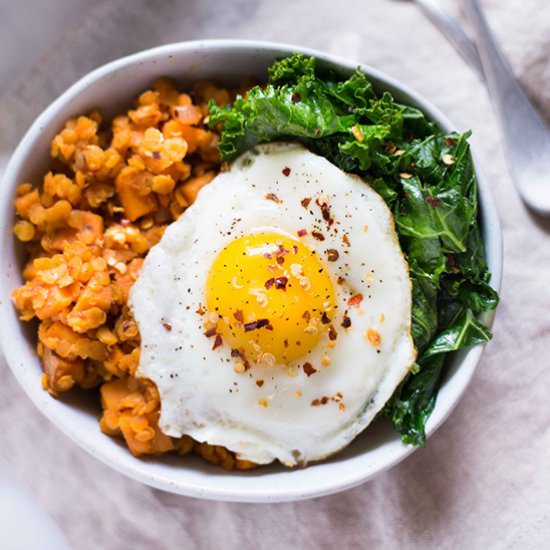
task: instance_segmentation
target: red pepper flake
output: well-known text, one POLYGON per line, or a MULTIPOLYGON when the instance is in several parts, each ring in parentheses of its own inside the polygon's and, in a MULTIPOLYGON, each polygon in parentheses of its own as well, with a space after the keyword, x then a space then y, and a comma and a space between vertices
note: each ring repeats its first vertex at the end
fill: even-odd
POLYGON ((318 371, 313 367, 311 363, 307 362, 305 362, 303 366, 303 369, 306 375, 309 377, 318 371))
POLYGON ((321 322, 324 324, 326 324, 330 323, 330 320, 326 312, 324 311, 322 314, 321 318, 321 322))
POLYGON ((350 297, 348 301, 348 305, 352 306, 357 307, 359 306, 363 299, 363 294, 359 293, 351 297, 350 297))
POLYGON ((222 344, 222 338, 220 334, 216 334, 216 335, 212 348, 212 350, 214 350, 222 344))
POLYGON ((285 348, 288 348, 289 342, 288 344, 288 339, 284 339, 283 344, 285 348))
POLYGON ((307 235, 307 230, 305 229, 301 229, 299 230, 298 230, 297 234, 299 237, 303 237, 303 236, 307 235))
POLYGON ((261 388, 264 384, 264 380, 260 379, 259 379, 257 380, 256 381, 256 385, 261 388))
POLYGON ((153 158, 158 160, 159 159, 161 158, 161 153, 157 151, 154 151, 152 154, 153 158))
POLYGON ((350 244, 349 238, 347 234, 344 234, 342 239, 343 243, 349 246, 350 244))
POLYGON ((302 318, 307 321, 309 321, 311 319, 311 315, 309 311, 307 310, 302 314, 302 318))
POLYGON ((292 245, 293 250, 294 254, 297 254, 298 252, 298 247, 296 245, 292 245))
POLYGON ((328 334, 330 342, 331 341, 335 341, 337 338, 337 332, 334 327, 333 325, 330 325, 328 334))
POLYGON ((264 284, 265 288, 269 290, 275 283, 275 278, 269 278, 264 284))
POLYGON ((329 226, 333 224, 334 220, 333 219, 330 215, 330 211, 328 205, 322 205, 321 208, 321 212, 324 220, 327 222, 329 226))
POLYGON ((335 249, 329 249, 325 252, 327 253, 327 258, 329 262, 333 262, 338 260, 339 256, 339 254, 337 250, 335 249))
POLYGON ((270 324, 269 320, 267 318, 263 318, 249 323, 244 323, 244 328, 245 332, 247 332, 265 327, 271 330, 274 328, 270 325, 270 324))
POLYGON ((456 139, 448 137, 446 137, 445 139, 444 137, 444 142, 448 147, 452 147, 452 146, 456 145, 456 139))
POLYGON ((312 231, 312 236, 316 239, 320 241, 324 241, 325 239, 324 235, 320 232, 316 231, 312 231))
POLYGON ((432 206, 434 208, 438 208, 441 204, 441 200, 435 197, 429 196, 426 198, 426 202, 432 206))
POLYGON ((198 309, 197 307, 196 313, 202 316, 205 312, 206 311, 202 305, 203 304, 199 304, 198 309))
POLYGON ((347 280, 343 277, 339 276, 337 280, 337 284, 340 285, 341 285, 347 280))
POLYGON ((331 217, 329 205, 325 202, 320 202, 319 199, 316 199, 316 203, 319 207, 320 208, 323 219, 327 222, 328 226, 330 226, 334 223, 334 219, 331 217))
POLYGON ((291 97, 292 102, 297 103, 295 102, 299 102, 301 100, 301 96, 298 92, 294 92, 291 97))
POLYGON ((326 405, 328 402, 330 397, 324 396, 319 399, 320 398, 317 398, 311 401, 311 406, 315 406, 326 405))
POLYGON ((346 315, 344 315, 341 325, 344 328, 349 328, 351 325, 351 319, 346 315))
POLYGON ((286 290, 286 286, 288 282, 288 278, 283 276, 279 277, 278 276, 275 280, 275 287, 278 289, 286 290))
POLYGON ((271 259, 276 258, 277 263, 280 265, 284 263, 284 259, 282 257, 290 253, 291 252, 282 245, 279 245, 277 250, 275 252, 271 253, 264 253, 263 256, 268 259, 271 259))
POLYGON ((312 199, 308 197, 301 199, 301 203, 302 207, 307 208, 309 205, 312 199))
POLYGON ((292 170, 288 167, 284 167, 282 170, 283 175, 287 177, 290 175, 291 171, 292 170))
POLYGON ((164 328, 167 332, 171 332, 172 330, 172 325, 169 323, 165 321, 162 324, 164 328))
POLYGON ((212 328, 204 332, 204 334, 208 339, 216 334, 216 328, 212 328))
POLYGON ((278 258, 285 255, 289 254, 289 250, 287 250, 282 244, 280 245, 279 245, 277 250, 273 253, 272 257, 278 258))
POLYGON ((283 202, 276 194, 272 193, 268 193, 265 195, 265 199, 270 200, 274 202, 279 204, 283 202))
POLYGON ((236 310, 233 315, 236 320, 241 323, 243 322, 243 314, 242 310, 236 310))

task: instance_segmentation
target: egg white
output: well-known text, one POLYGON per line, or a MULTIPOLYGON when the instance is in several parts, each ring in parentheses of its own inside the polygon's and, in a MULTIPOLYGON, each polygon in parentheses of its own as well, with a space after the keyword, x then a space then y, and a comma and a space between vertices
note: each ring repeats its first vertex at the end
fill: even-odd
POLYGON ((167 229, 161 241, 148 253, 139 277, 131 291, 130 303, 141 334, 142 346, 138 376, 150 378, 157 384, 161 399, 160 429, 170 436, 190 435, 194 439, 229 448, 242 458, 261 464, 277 459, 290 466, 324 458, 347 445, 372 421, 414 362, 415 351, 411 336, 411 287, 407 265, 396 237, 393 218, 382 198, 363 181, 345 173, 323 158, 296 144, 271 144, 260 146, 236 160, 229 171, 219 174, 212 183, 202 189, 195 203, 167 229), (294 235, 304 227, 309 233, 302 239, 325 260, 327 248, 340 251, 337 261, 323 263, 330 272, 336 294, 337 311, 333 323, 338 332, 335 348, 327 348, 325 339, 296 363, 311 362, 318 371, 309 377, 301 368, 295 377, 289 376, 285 368, 255 365, 246 373, 235 373, 229 347, 224 344, 212 351, 212 340, 206 339, 199 306, 205 303, 205 284, 211 264, 220 251, 234 239, 262 230, 294 235), (321 196, 328 198, 333 223, 329 228, 314 201, 321 196), (381 346, 372 346, 364 335, 372 327, 381 335, 381 346), (347 302, 351 294, 361 292, 364 298, 359 307, 350 307, 347 302), (340 321, 346 311, 352 325, 347 330, 341 327, 340 321), (326 240, 320 242, 311 235, 312 229, 322 232, 326 240), (322 405, 313 407, 312 402, 325 396, 332 398, 322 405), (330 366, 321 366, 321 357, 330 357, 330 366), (300 202, 306 197, 313 199, 306 209, 300 202), (275 194, 280 202, 266 199, 267 194, 275 194), (256 384, 256 379, 265 380, 261 388, 256 384), (339 277, 346 278, 343 284, 336 283, 339 277))

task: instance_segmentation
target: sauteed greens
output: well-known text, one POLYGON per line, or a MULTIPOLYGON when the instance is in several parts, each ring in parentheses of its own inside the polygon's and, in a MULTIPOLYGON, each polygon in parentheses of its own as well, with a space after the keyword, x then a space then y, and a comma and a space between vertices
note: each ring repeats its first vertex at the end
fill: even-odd
POLYGON ((425 445, 425 424, 434 407, 447 357, 450 352, 487 341, 492 336, 478 316, 497 307, 498 295, 488 284, 490 276, 485 259, 478 221, 477 183, 467 140, 470 134, 443 134, 417 108, 397 103, 389 92, 379 94, 359 69, 346 80, 330 70, 318 70, 315 58, 295 54, 270 66, 268 84, 254 87, 230 106, 210 105, 210 126, 222 131, 218 146, 223 161, 229 161, 259 143, 277 140, 297 140, 342 169, 359 175, 379 192, 393 212, 402 249, 408 259, 413 288, 412 333, 418 352, 417 362, 386 405, 383 413, 389 416, 404 443, 425 445))

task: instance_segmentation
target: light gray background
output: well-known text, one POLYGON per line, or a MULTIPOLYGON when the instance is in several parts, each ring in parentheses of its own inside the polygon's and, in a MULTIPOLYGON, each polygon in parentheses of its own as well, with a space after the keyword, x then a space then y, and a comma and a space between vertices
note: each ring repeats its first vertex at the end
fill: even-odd
MULTIPOLYGON (((495 121, 483 86, 411 3, 397 0, 297 0, 291 1, 217 0, 0 0, 0 153, 5 159, 30 122, 50 101, 82 75, 106 61, 137 50, 173 41, 212 37, 255 38, 289 42, 331 51, 372 65, 412 86, 448 114, 460 129, 473 129, 472 141, 491 184, 503 224, 505 244, 505 271, 502 300, 491 341, 469 390, 451 417, 423 448, 400 465, 367 484, 345 493, 294 504, 254 505, 215 503, 168 496, 129 480, 91 459, 46 421, 23 394, 5 365, 1 363, 0 408, 0 455, 8 461, 63 530, 71 544, 77 549, 222 548, 394 548, 549 548, 550 533, 550 226, 530 217, 519 202, 510 181, 495 121)), ((488 0, 483 2, 492 24, 523 83, 550 119, 550 7, 547 0, 488 0)))

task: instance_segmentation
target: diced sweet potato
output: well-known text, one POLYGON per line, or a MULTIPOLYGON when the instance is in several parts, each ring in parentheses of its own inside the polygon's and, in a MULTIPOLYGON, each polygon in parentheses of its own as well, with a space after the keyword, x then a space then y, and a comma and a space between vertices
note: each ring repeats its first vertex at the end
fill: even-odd
POLYGON ((101 396, 104 413, 100 423, 103 430, 111 434, 115 434, 120 430, 131 452, 137 456, 148 454, 159 454, 176 449, 173 439, 160 432, 158 427, 159 407, 158 394, 151 394, 148 387, 150 383, 138 381, 133 378, 122 378, 101 385, 101 396))
POLYGON ((188 147, 188 153, 191 154, 197 151, 201 143, 203 143, 206 137, 209 132, 206 130, 192 126, 186 125, 180 123, 178 130, 179 134, 184 138, 187 143, 188 147))
POLYGON ((55 230, 44 235, 41 240, 41 245, 45 251, 52 253, 53 252, 64 251, 68 244, 69 246, 76 240, 76 230, 66 227, 64 228, 55 230))
POLYGON ((102 405, 105 410, 119 412, 124 398, 132 391, 129 387, 128 379, 122 378, 107 382, 102 385, 100 390, 102 405))
POLYGON ((39 328, 39 340, 43 343, 45 347, 50 348, 63 358, 73 360, 79 357, 84 359, 88 358, 99 361, 103 361, 106 357, 106 347, 101 342, 75 332, 69 327, 57 321, 52 323, 48 322, 43 322, 39 328))
POLYGON ((122 433, 129 448, 133 455, 138 456, 150 454, 161 454, 170 451, 175 450, 175 445, 172 439, 164 434, 158 427, 157 423, 158 419, 158 413, 146 417, 136 416, 129 414, 122 414, 120 418, 120 428, 122 433), (146 422, 142 422, 145 418, 146 422))
POLYGON ((79 283, 74 283, 63 287, 46 285, 35 279, 15 289, 12 294, 15 305, 20 312, 22 320, 27 320, 31 319, 35 316, 41 319, 47 319, 53 317, 71 306, 71 305, 78 295, 80 287, 79 283))
POLYGON ((47 294, 44 303, 39 307, 35 307, 36 316, 40 319, 47 319, 55 316, 68 308, 73 302, 78 294, 80 286, 78 282, 61 288, 58 286, 53 286, 47 289, 47 294))
POLYGON ((57 285, 62 288, 73 283, 76 280, 70 275, 67 259, 62 255, 57 254, 51 257, 42 257, 34 259, 35 278, 39 281, 47 285, 57 285))
POLYGON ((100 240, 103 235, 103 218, 100 216, 91 212, 82 210, 75 210, 71 212, 68 221, 68 225, 77 231, 76 235, 79 240, 85 244, 91 244, 100 240))
POLYGON ((200 190, 206 185, 215 177, 215 172, 211 171, 205 173, 200 176, 195 177, 188 180, 181 186, 181 191, 188 203, 191 204, 195 201, 200 190))
POLYGON ((48 389, 55 393, 59 393, 67 391, 73 387, 76 382, 84 377, 84 361, 79 358, 70 361, 62 358, 57 355, 49 348, 45 348, 42 359, 43 368, 47 378, 48 389))
POLYGON ((99 378, 94 369, 87 368, 86 362, 79 358, 72 360, 63 359, 48 348, 44 348, 42 359, 43 367, 46 378, 48 391, 54 394, 61 393, 70 390, 75 384, 84 388, 91 388, 98 384, 99 378))
POLYGON ((202 110, 198 106, 192 105, 181 105, 174 108, 174 112, 175 116, 180 123, 184 125, 195 125, 199 123, 202 118, 202 110))
POLYGON ((108 311, 113 301, 113 292, 109 275, 106 271, 98 271, 93 274, 85 287, 80 294, 75 307, 75 311, 82 312, 94 307, 99 308, 104 311, 108 311))
POLYGON ((155 197, 150 194, 140 194, 140 190, 137 188, 139 181, 137 180, 138 172, 134 167, 127 167, 122 169, 115 180, 116 192, 123 207, 125 215, 129 220, 134 221, 139 218, 156 210, 157 204, 155 197))
POLYGON ((94 306, 84 310, 77 310, 74 308, 67 316, 67 323, 73 330, 79 333, 85 333, 90 330, 100 327, 106 322, 107 316, 105 312, 98 307, 94 306))

